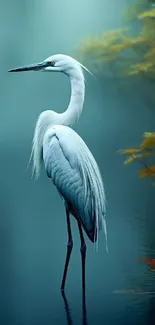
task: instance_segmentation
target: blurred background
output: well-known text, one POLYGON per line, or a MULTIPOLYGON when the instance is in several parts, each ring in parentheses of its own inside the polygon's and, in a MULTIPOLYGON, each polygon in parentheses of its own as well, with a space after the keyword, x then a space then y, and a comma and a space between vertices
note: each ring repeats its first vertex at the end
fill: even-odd
MULTIPOLYGON (((97 76, 98 82, 86 73, 86 95, 83 112, 78 124, 74 128, 82 137, 92 152, 99 165, 104 181, 108 201, 107 216, 109 255, 105 253, 104 236, 100 233, 99 250, 96 254, 93 245, 87 239, 87 264, 86 268, 87 290, 87 324, 91 325, 111 324, 115 322, 122 324, 155 324, 155 302, 154 297, 155 277, 154 268, 138 260, 142 257, 155 258, 154 213, 155 209, 154 190, 151 179, 139 179, 137 170, 142 168, 138 161, 128 166, 123 165, 124 157, 117 152, 120 149, 135 148, 139 146, 144 132, 153 132, 155 119, 154 100, 154 75, 149 70, 151 59, 145 66, 142 59, 153 48, 154 36, 150 36, 154 20, 154 13, 147 15, 146 10, 153 10, 152 1, 146 1, 112 0, 87 0, 83 1, 59 0, 55 1, 49 0, 0 0, 0 42, 1 46, 0 57, 1 68, 0 79, 1 101, 0 136, 1 164, 0 173, 0 242, 1 262, 0 267, 1 291, 1 324, 14 325, 82 324, 81 293, 81 265, 79 236, 75 220, 72 220, 74 247, 68 277, 66 292, 72 319, 67 322, 64 305, 60 291, 60 287, 66 252, 67 234, 64 207, 56 190, 46 175, 43 168, 40 179, 36 182, 31 179, 31 166, 26 170, 31 150, 31 144, 36 120, 41 111, 51 108, 59 113, 67 109, 70 93, 69 79, 63 74, 22 73, 9 75, 8 70, 22 65, 38 62, 53 54, 60 53, 71 55, 86 65, 97 76), (110 42, 105 46, 103 33, 112 30, 122 29, 127 26, 132 28, 132 45, 142 33, 142 26, 146 28, 142 46, 138 43, 136 50, 136 62, 131 60, 131 52, 127 52, 127 59, 121 75, 118 54, 122 49, 119 39, 113 38, 115 46, 112 50, 112 59, 107 62, 103 57, 110 42), (143 64, 136 68, 138 72, 131 74, 125 69, 139 63, 143 64), (140 18, 140 24, 137 16, 145 12, 140 18), (149 49, 145 47, 149 43, 149 49)), ((131 33, 127 40, 120 41, 131 49, 131 33)))

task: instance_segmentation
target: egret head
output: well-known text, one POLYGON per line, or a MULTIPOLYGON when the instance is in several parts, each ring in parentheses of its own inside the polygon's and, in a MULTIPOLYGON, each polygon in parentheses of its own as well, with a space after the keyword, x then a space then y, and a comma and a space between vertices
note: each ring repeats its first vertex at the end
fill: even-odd
POLYGON ((57 72, 62 72, 68 75, 72 75, 72 73, 78 70, 78 71, 82 71, 82 68, 89 72, 91 75, 91 72, 79 62, 71 57, 66 55, 61 54, 57 54, 49 57, 43 61, 42 62, 24 66, 9 70, 9 72, 13 72, 32 71, 38 71, 57 72))

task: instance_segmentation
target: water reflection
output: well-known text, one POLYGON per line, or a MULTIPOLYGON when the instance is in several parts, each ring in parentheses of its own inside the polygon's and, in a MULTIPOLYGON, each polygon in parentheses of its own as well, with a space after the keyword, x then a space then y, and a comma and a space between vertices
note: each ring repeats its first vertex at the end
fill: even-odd
POLYGON ((148 324, 155 324, 155 298, 151 298, 150 301, 149 309, 148 316, 148 324))
MULTIPOLYGON (((72 321, 70 309, 68 301, 66 296, 64 292, 65 291, 62 291, 62 295, 64 303, 66 315, 67 323, 67 325, 73 325, 73 321, 72 321)), ((84 292, 82 294, 82 325, 88 325, 87 318, 86 301, 86 296, 84 292)))
POLYGON ((65 309, 67 322, 68 325, 72 325, 73 323, 71 317, 69 305, 66 297, 64 291, 60 292, 62 293, 62 295, 64 302, 65 309))

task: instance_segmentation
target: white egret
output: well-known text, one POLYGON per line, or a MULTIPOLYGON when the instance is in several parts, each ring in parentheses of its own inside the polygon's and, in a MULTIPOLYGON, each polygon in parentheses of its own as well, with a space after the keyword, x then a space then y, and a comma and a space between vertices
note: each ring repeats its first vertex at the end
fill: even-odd
POLYGON ((82 288, 85 292, 85 270, 86 246, 82 230, 83 228, 90 240, 94 243, 98 241, 98 232, 101 228, 104 230, 106 242, 106 250, 107 248, 107 233, 105 217, 105 193, 101 176, 98 166, 92 154, 83 140, 71 127, 78 119, 82 111, 84 101, 85 89, 85 83, 83 69, 88 70, 76 60, 68 56, 59 54, 49 57, 40 63, 25 66, 10 70, 8 72, 15 72, 28 71, 32 70, 37 71, 62 72, 70 78, 71 86, 71 96, 68 108, 65 112, 59 114, 51 110, 43 111, 40 115, 36 124, 33 140, 32 150, 30 159, 33 158, 33 173, 37 179, 40 173, 40 168, 43 161, 48 178, 51 178, 54 184, 61 196, 64 202, 66 213, 68 236, 67 252, 62 281, 61 290, 64 290, 67 272, 73 244, 70 221, 70 215, 74 216, 78 225, 81 242, 82 276, 82 288))

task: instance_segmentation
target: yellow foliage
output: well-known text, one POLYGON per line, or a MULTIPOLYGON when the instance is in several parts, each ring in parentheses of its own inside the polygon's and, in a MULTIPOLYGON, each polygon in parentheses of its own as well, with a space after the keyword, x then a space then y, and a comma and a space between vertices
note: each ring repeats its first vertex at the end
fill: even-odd
POLYGON ((152 68, 154 64, 151 62, 143 62, 136 64, 132 65, 129 71, 129 73, 130 75, 135 74, 137 74, 141 72, 146 72, 152 69, 152 68))
POLYGON ((120 154, 124 154, 129 156, 125 161, 124 163, 125 165, 131 163, 136 160, 138 162, 146 168, 139 170, 138 169, 138 173, 140 178, 149 177, 155 177, 155 165, 153 165, 149 166, 146 161, 147 157, 152 156, 150 155, 154 154, 155 144, 155 132, 145 132, 143 135, 143 140, 139 147, 140 148, 129 148, 127 149, 119 150, 120 154))
MULTIPOLYGON (((150 9, 150 1, 146 0, 138 0, 136 4, 128 7, 127 13, 130 23, 136 20, 138 24, 137 33, 135 35, 135 26, 128 28, 116 29, 105 32, 98 38, 91 38, 81 46, 80 51, 83 55, 93 59, 93 61, 98 62, 98 72, 101 73, 104 62, 112 77, 117 70, 118 75, 126 75, 130 77, 132 75, 141 75, 152 79, 155 75, 155 8, 150 9), (113 65, 109 64, 113 61, 113 65)), ((155 165, 149 166, 147 163, 147 159, 154 154, 155 148, 155 132, 145 132, 143 136, 143 140, 139 147, 140 148, 131 148, 119 151, 122 154, 126 154, 127 158, 123 164, 129 164, 136 161, 146 168, 138 171, 140 177, 155 177, 155 165)), ((106 69, 103 68, 103 75, 106 69)))
POLYGON ((132 21, 136 19, 137 19, 137 17, 145 8, 148 3, 148 0, 136 0, 134 4, 127 6, 127 9, 125 10, 123 15, 126 20, 128 21, 132 21))
MULTIPOLYGON (((130 16, 131 11, 132 12, 132 16, 137 19, 140 23, 140 27, 139 31, 136 36, 132 31, 132 28, 126 28, 110 30, 103 33, 100 37, 96 38, 90 38, 89 41, 85 42, 84 43, 80 50, 85 56, 90 56, 99 63, 98 66, 99 72, 101 72, 100 66, 104 63, 108 65, 109 62, 113 61, 118 72, 118 74, 127 74, 128 76, 142 74, 146 76, 155 75, 155 12, 155 8, 150 9, 149 5, 148 0, 139 0, 138 3, 132 6, 130 5, 127 10, 130 16), (126 58, 126 66, 124 64, 126 58)), ((103 68, 103 75, 105 70, 103 68)), ((109 69, 111 67, 109 64, 109 69)))
POLYGON ((118 55, 116 54, 114 55, 109 55, 104 57, 104 61, 107 62, 113 61, 117 59, 118 55))
POLYGON ((152 132, 148 133, 149 132, 145 133, 144 134, 144 139, 142 143, 141 142, 140 147, 147 148, 151 148, 155 147, 155 132, 151 133, 152 132))
POLYGON ((155 9, 153 8, 150 10, 145 11, 140 14, 139 14, 138 18, 140 19, 149 18, 155 18, 155 9))
POLYGON ((124 163, 125 165, 131 163, 137 159, 138 158, 137 155, 132 155, 124 161, 124 163))
POLYGON ((141 149, 129 148, 131 149, 126 149, 121 151, 121 154, 134 154, 143 150, 141 149))
MULTIPOLYGON (((144 148, 140 148, 136 149, 138 148, 132 148, 119 150, 117 151, 121 154, 133 155, 136 154, 140 152, 142 155, 143 156, 148 156, 152 154, 152 150, 150 148, 146 148, 142 147, 144 148)), ((137 155, 137 157, 139 156, 140 158, 140 155, 137 155)))
POLYGON ((155 132, 144 132, 143 137, 146 138, 151 138, 149 137, 155 138, 155 132))
POLYGON ((155 177, 155 165, 151 165, 153 166, 148 166, 148 167, 141 170, 138 170, 139 176, 140 178, 149 177, 155 177))
POLYGON ((142 33, 144 37, 149 43, 150 41, 150 46, 151 44, 151 42, 154 41, 155 37, 154 31, 155 23, 155 19, 151 19, 147 18, 149 19, 143 21, 141 32, 141 35, 142 33))
POLYGON ((130 158, 127 158, 124 162, 125 165, 131 163, 136 160, 140 161, 138 160, 146 156, 144 153, 144 155, 142 154, 133 154, 128 157, 130 158))
POLYGON ((109 43, 107 44, 115 42, 120 39, 121 40, 125 40, 126 38, 126 34, 129 30, 129 28, 124 28, 120 29, 116 29, 107 31, 103 33, 103 37, 104 41, 106 41, 109 43))

